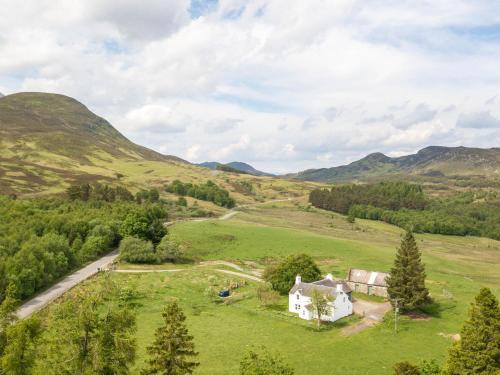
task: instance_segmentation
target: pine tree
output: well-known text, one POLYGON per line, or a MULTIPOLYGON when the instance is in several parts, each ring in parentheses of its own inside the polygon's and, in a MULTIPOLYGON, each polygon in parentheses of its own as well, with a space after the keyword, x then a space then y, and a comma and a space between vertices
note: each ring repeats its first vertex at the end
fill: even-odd
POLYGON ((396 255, 394 266, 391 270, 389 278, 387 279, 388 289, 388 293, 393 304, 398 300, 398 306, 405 310, 409 310, 421 307, 430 301, 429 293, 425 285, 425 278, 426 276, 424 266, 421 261, 421 255, 412 232, 408 231, 402 241, 396 255))
POLYGON ((142 375, 151 374, 179 375, 186 374, 191 374, 200 363, 192 361, 188 357, 194 357, 198 355, 194 350, 193 337, 189 335, 184 322, 186 318, 182 311, 176 302, 171 302, 165 309, 162 315, 164 319, 164 325, 158 328, 155 334, 155 341, 147 350, 151 358, 148 362, 148 367, 142 371, 142 375))
POLYGON ((461 339, 455 343, 449 351, 449 355, 445 369, 445 373, 450 375, 461 374, 500 374, 500 312, 498 301, 493 294, 488 288, 482 288, 479 294, 475 299, 475 303, 472 303, 469 312, 469 318, 464 324, 461 331, 461 339))

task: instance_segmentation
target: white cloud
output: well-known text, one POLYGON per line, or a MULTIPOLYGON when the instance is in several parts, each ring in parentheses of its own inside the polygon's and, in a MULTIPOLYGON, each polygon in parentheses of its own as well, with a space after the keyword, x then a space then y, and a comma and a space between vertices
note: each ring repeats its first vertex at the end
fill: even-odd
POLYGON ((441 0, 430 2, 414 2, 343 0, 327 2, 320 0, 222 0, 206 14, 190 20, 188 0, 105 1, 33 0, 22 1, 0 0, 0 6, 10 17, 0 17, 0 90, 6 94, 22 90, 59 92, 77 98, 138 143, 191 160, 247 161, 267 170, 281 172, 344 163, 374 151, 396 154, 433 144, 492 147, 500 137, 498 99, 500 44, 497 37, 500 18, 496 1, 441 0))
POLYGON ((188 159, 194 161, 198 161, 200 153, 201 146, 198 144, 196 144, 191 146, 187 149, 186 156, 188 159))
POLYGON ((481 112, 467 113, 463 113, 458 117, 457 122, 457 127, 468 128, 500 128, 500 119, 492 116, 490 112, 486 111, 481 112))

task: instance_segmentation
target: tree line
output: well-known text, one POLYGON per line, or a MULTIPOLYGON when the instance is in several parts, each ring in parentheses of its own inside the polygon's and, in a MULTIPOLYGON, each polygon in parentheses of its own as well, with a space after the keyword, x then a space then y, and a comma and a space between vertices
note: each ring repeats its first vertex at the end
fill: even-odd
POLYGON ((337 186, 330 189, 316 189, 310 193, 309 202, 315 207, 333 211, 348 215, 351 221, 356 218, 379 220, 419 233, 430 233, 452 235, 472 235, 500 239, 500 198, 495 192, 467 192, 458 194, 452 197, 442 198, 431 198, 426 196, 420 185, 397 182, 383 182, 378 184, 337 186))
POLYGON ((176 180, 165 187, 165 191, 181 196, 189 196, 201 200, 212 202, 219 206, 230 208, 234 207, 236 202, 229 194, 227 190, 215 184, 214 182, 210 181, 200 184, 184 183, 178 180, 176 180))
POLYGON ((325 189, 318 189, 314 190, 310 193, 309 200, 313 206, 345 214, 347 214, 351 206, 356 204, 361 205, 369 205, 384 208, 390 210, 398 210, 404 208, 415 209, 420 210, 425 208, 428 202, 420 185, 401 182, 382 182, 377 184, 358 185, 358 184, 335 186, 329 190, 325 189))
POLYGON ((163 223, 168 217, 167 206, 161 202, 140 204, 133 200, 109 202, 105 200, 69 200, 61 197, 16 200, 0 196, 0 276, 0 302, 5 299, 10 284, 16 292, 15 297, 21 300, 27 298, 79 266, 117 247, 123 237, 135 237, 158 244, 167 233, 163 223))

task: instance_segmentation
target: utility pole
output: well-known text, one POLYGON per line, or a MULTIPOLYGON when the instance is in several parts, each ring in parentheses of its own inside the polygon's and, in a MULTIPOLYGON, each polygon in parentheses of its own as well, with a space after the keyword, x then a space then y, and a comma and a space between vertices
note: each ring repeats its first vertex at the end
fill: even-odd
POLYGON ((399 310, 398 301, 399 299, 397 298, 393 300, 395 301, 394 316, 394 330, 396 334, 397 332, 397 323, 399 310))

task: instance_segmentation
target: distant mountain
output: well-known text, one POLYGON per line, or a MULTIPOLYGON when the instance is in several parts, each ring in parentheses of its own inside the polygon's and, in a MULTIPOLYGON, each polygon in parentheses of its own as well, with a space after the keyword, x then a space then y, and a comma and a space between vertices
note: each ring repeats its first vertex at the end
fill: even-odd
POLYGON ((479 148, 431 146, 423 149, 414 154, 393 158, 380 153, 374 153, 347 165, 337 167, 307 170, 288 176, 297 179, 308 181, 333 182, 341 182, 358 181, 396 176, 429 177, 436 177, 457 179, 474 176, 480 176, 484 178, 500 178, 500 148, 483 149, 479 148))
POLYGON ((256 169, 252 166, 246 163, 242 162, 238 162, 234 161, 236 162, 232 162, 224 164, 217 162, 204 162, 196 165, 206 168, 214 170, 218 169, 222 166, 228 166, 233 169, 246 173, 257 176, 272 176, 274 175, 264 172, 260 171, 256 169))
POLYGON ((154 162, 184 164, 188 166, 187 162, 174 156, 164 155, 133 143, 116 130, 109 122, 91 112, 84 105, 72 98, 63 95, 42 93, 18 93, 0 98, 0 192, 10 192, 33 193, 49 189, 60 190, 62 184, 72 181, 103 181, 115 179, 119 176, 127 176, 132 163, 154 162))

